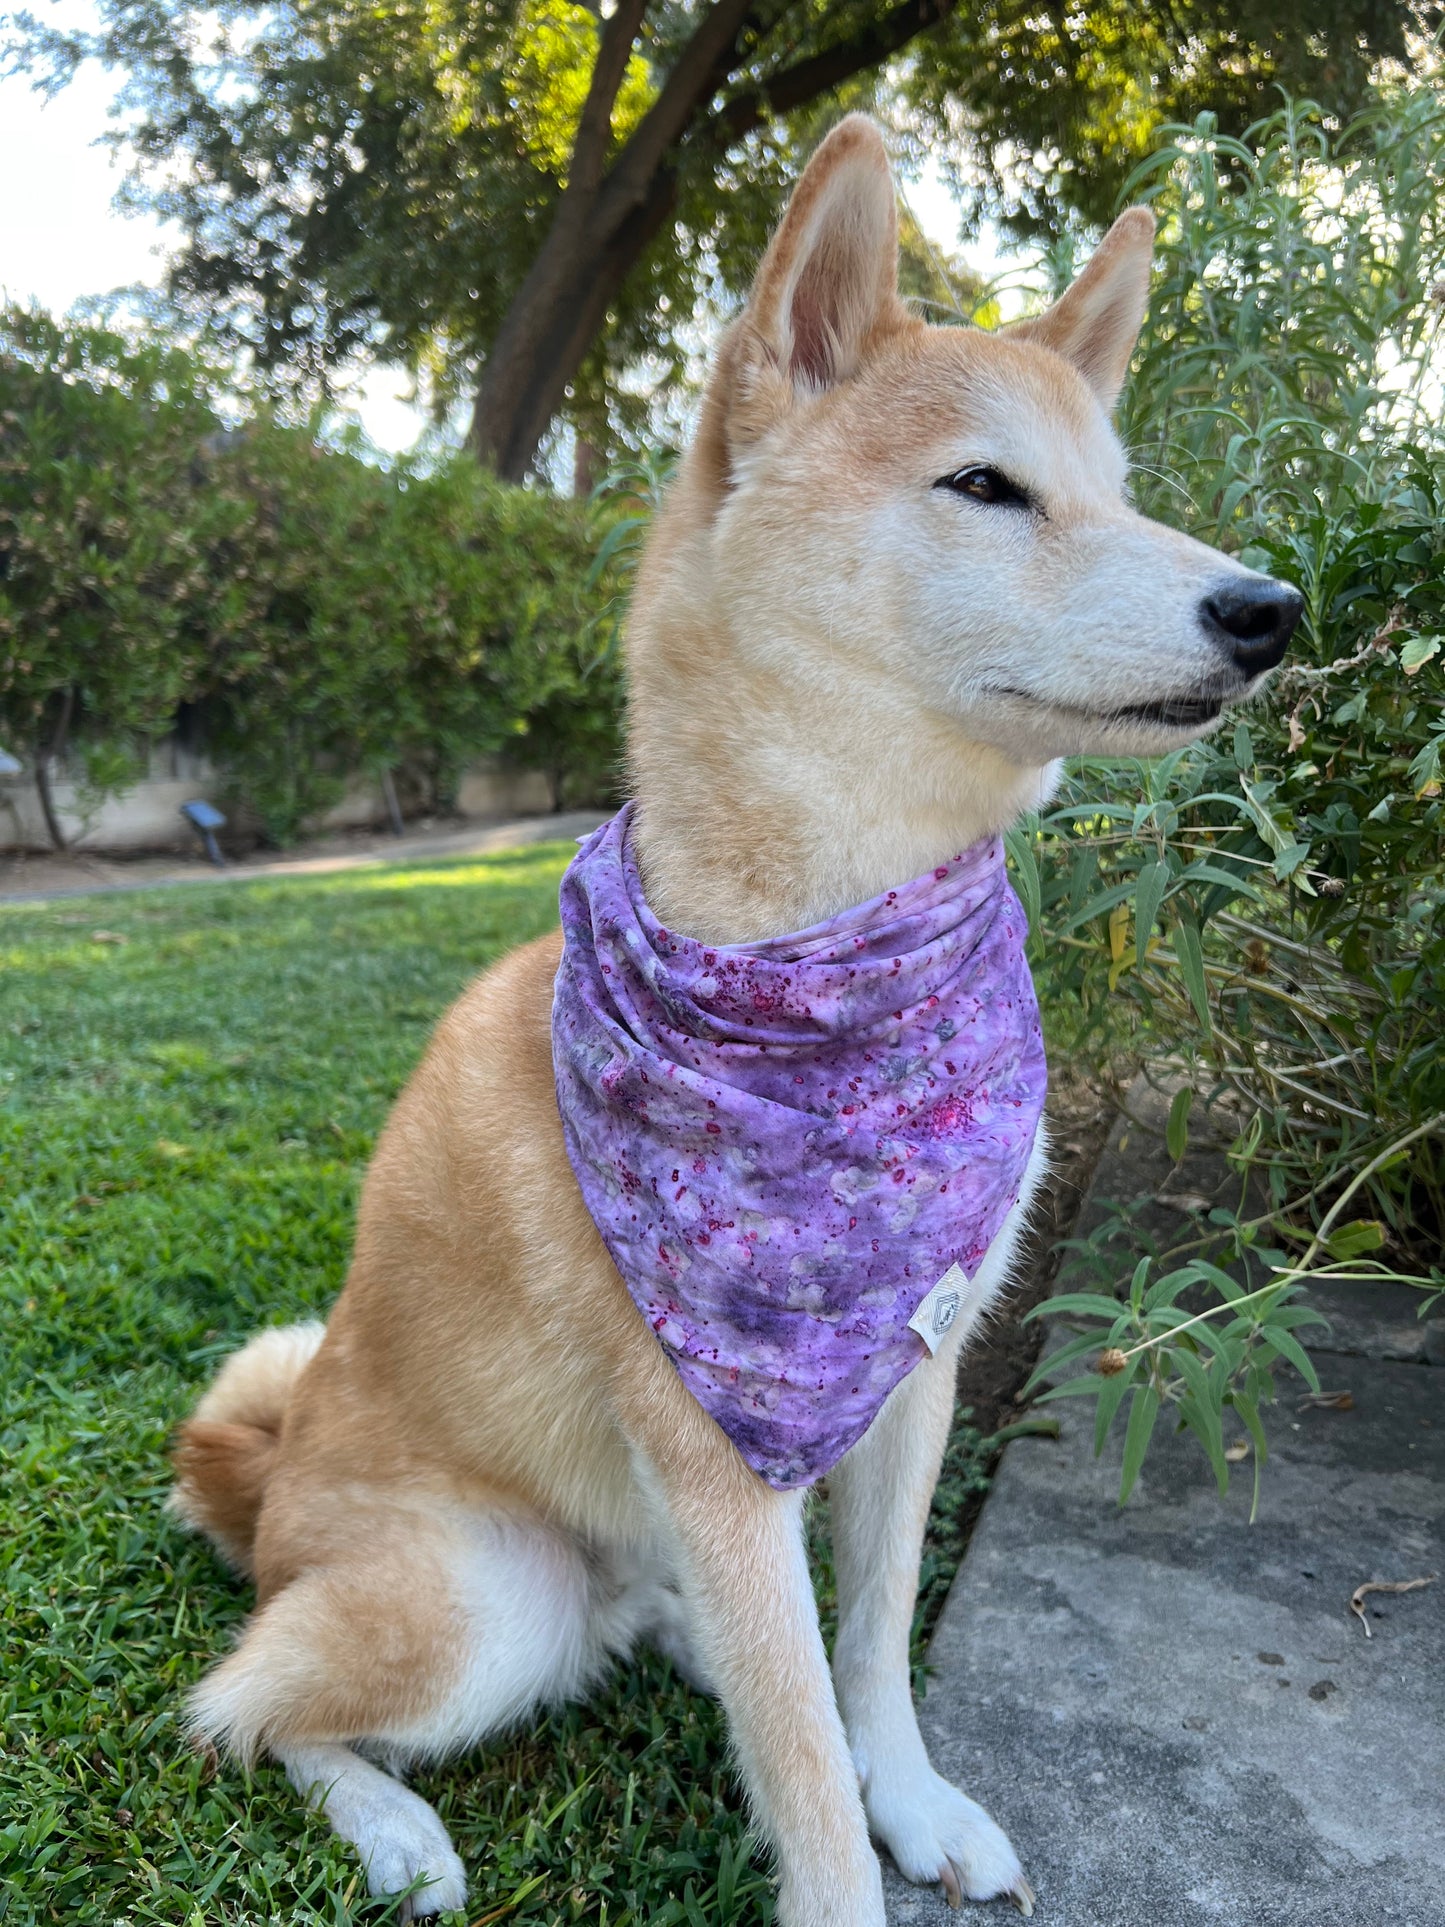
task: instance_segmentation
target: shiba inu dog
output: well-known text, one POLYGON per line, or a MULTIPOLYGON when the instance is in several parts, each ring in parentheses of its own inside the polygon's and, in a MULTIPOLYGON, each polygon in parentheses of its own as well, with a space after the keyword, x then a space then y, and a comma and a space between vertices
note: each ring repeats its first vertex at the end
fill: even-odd
MULTIPOLYGON (((751 1810, 776 1859, 781 1927, 882 1927, 879 1843, 912 1881, 940 1884, 949 1898, 1033 1900, 1014 1847, 983 1808, 930 1767, 910 1695, 908 1645, 922 1535, 952 1413, 955 1357, 1002 1288, 1046 1151, 1037 1140, 1015 1205, 948 1311, 949 1325, 829 1474, 840 1622, 831 1668, 820 1635, 802 1537, 804 1495, 761 1479, 690 1392, 608 1256, 563 1148, 550 1025, 561 937, 519 948, 477 982, 445 1018, 384 1129, 364 1187, 351 1274, 328 1324, 265 1331, 229 1360, 178 1437, 175 1509, 257 1585, 257 1607, 240 1641, 192 1695, 194 1731, 245 1760, 269 1755, 359 1851, 373 1893, 419 1889, 413 1916, 463 1906, 466 1875, 440 1821, 398 1772, 473 1745, 544 1702, 585 1692, 618 1653, 648 1638, 724 1704, 751 1810)), ((655 916, 704 944, 744 945, 832 917, 991 838, 1050 793, 1058 759, 1083 751, 1152 755, 1191 741, 1279 662, 1302 607, 1297 593, 1135 513, 1125 494, 1126 462, 1109 422, 1146 303, 1154 221, 1140 208, 1120 216, 1075 284, 1043 315, 994 334, 925 325, 897 295, 895 190, 879 131, 855 116, 832 131, 805 172, 715 363, 694 443, 651 535, 629 621, 631 844, 655 916)))

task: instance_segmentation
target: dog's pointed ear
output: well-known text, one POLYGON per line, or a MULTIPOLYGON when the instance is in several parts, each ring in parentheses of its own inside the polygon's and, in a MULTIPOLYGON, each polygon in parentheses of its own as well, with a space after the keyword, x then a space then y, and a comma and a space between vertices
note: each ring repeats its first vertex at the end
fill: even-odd
POLYGON ((1081 274, 1058 301, 1040 317, 1016 324, 1007 331, 1013 338, 1033 341, 1072 361, 1107 409, 1112 409, 1122 388, 1147 305, 1155 220, 1149 209, 1135 206, 1123 212, 1113 224, 1081 274))
POLYGON ((727 434, 734 446, 755 440, 804 398, 821 392, 854 375, 876 340, 908 319, 897 291, 898 234, 895 186, 881 135, 873 121, 856 113, 842 120, 821 144, 804 172, 760 266, 745 311, 735 327, 718 376, 727 383, 727 434))

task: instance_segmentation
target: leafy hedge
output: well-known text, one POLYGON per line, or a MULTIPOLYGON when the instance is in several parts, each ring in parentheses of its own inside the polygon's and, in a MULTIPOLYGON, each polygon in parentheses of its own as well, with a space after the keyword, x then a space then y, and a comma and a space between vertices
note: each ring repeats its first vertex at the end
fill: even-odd
POLYGON ((608 793, 617 754, 618 674, 594 647, 606 586, 592 582, 598 532, 587 509, 492 481, 465 457, 383 470, 264 415, 227 430, 213 407, 215 376, 202 360, 163 343, 13 309, 0 313, 0 742, 35 761, 43 788, 49 760, 72 744, 97 790, 122 787, 147 743, 170 729, 182 704, 193 705, 238 802, 251 807, 272 839, 283 842, 337 795, 345 771, 393 772, 428 806, 445 805, 466 762, 499 751, 545 768, 571 801, 608 793))
MULTIPOLYGON (((1374 110, 1338 131, 1306 104, 1290 104, 1238 142, 1220 138, 1209 121, 1178 130, 1131 184, 1161 215, 1160 267, 1122 424, 1144 507, 1300 587, 1307 609, 1294 649, 1265 701, 1209 740, 1150 765, 1091 762, 1075 769, 1055 808, 1011 837, 1014 862, 1034 914, 1037 975, 1058 1035, 1076 1051, 1126 1045, 1186 1083, 1175 1102, 1171 1150, 1183 1154, 1189 1100, 1227 1097, 1246 1126, 1233 1148, 1244 1204, 1201 1221, 1185 1263, 1168 1271, 1145 1250, 1126 1300, 1055 1305, 1091 1326, 1072 1349, 1105 1362, 1068 1389, 1098 1395, 1101 1440, 1114 1414, 1127 1409, 1126 1491, 1161 1413, 1191 1427, 1226 1483, 1220 1417, 1232 1405, 1264 1454, 1261 1412, 1281 1360, 1313 1375, 1300 1343, 1338 1279, 1419 1283, 1423 1311, 1445 1290, 1439 1255, 1445 1222, 1445 832, 1445 438, 1440 427, 1445 301, 1445 84, 1439 71, 1382 89, 1374 110), (1247 1276, 1249 1296, 1219 1266, 1247 1276)), ((1112 1241, 1094 1254, 1106 1292, 1133 1257, 1127 1204, 1112 1241)))

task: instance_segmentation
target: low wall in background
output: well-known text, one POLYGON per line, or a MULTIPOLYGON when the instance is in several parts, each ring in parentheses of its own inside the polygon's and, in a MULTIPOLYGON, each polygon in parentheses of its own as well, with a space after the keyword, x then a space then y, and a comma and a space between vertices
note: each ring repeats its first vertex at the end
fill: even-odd
MULTIPOLYGON (((69 847, 93 851, 155 851, 194 846, 195 834, 179 814, 182 804, 199 799, 217 800, 224 785, 213 765, 176 744, 166 743, 152 753, 149 774, 130 789, 96 804, 58 770, 52 781, 53 798, 69 847)), ((484 817, 539 814, 552 809, 550 785, 544 774, 481 762, 463 774, 456 803, 461 815, 484 817)), ((31 772, 0 779, 0 852, 45 851, 53 848, 31 772)), ((358 778, 349 781, 340 801, 309 827, 313 833, 387 825, 390 819, 378 784, 358 778)))

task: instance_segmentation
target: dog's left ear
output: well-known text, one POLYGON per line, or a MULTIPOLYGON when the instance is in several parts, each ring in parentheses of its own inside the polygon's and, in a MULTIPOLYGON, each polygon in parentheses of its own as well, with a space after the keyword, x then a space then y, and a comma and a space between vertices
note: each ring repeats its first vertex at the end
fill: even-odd
POLYGON ((908 319, 897 291, 897 219, 895 186, 879 129, 869 118, 854 114, 841 121, 820 146, 802 176, 759 269, 746 308, 727 345, 718 378, 727 385, 727 435, 734 447, 757 439, 800 402, 843 381, 857 371, 873 342, 908 319))
POLYGON ((1008 328, 1011 338, 1029 340, 1054 351, 1074 364, 1107 409, 1112 409, 1122 387, 1145 312, 1156 222, 1148 208, 1132 207, 1118 217, 1078 278, 1044 315, 1008 328))

